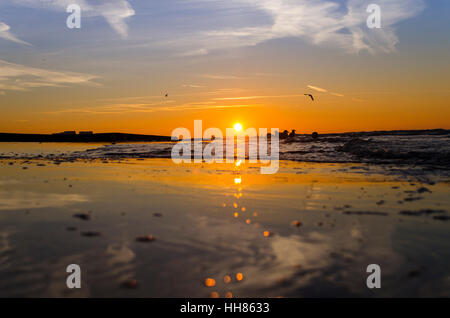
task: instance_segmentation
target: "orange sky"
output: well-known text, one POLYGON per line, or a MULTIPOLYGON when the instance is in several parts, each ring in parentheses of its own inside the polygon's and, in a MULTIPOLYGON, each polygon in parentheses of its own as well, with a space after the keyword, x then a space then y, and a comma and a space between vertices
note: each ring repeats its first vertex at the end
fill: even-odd
MULTIPOLYGON (((177 127, 193 128, 193 120, 203 120, 204 129, 214 127, 224 130, 239 121, 246 127, 263 128, 296 129, 298 133, 320 133, 377 130, 450 128, 450 64, 447 59, 450 46, 447 32, 437 30, 448 30, 448 7, 443 3, 423 8, 417 5, 413 20, 407 20, 413 13, 404 11, 400 5, 392 8, 392 24, 377 30, 365 30, 363 9, 360 26, 347 26, 338 32, 328 25, 330 12, 322 11, 319 0, 317 5, 300 1, 289 9, 316 14, 313 25, 307 25, 309 31, 305 33, 305 17, 298 17, 280 30, 274 22, 290 12, 282 6, 276 10, 257 3, 239 11, 222 11, 223 7, 215 8, 219 1, 190 9, 197 19, 186 16, 186 11, 176 10, 167 16, 145 15, 167 4, 149 2, 136 3, 126 18, 121 17, 118 24, 107 24, 94 5, 91 19, 78 31, 68 30, 57 11, 50 11, 38 1, 28 10, 10 4, 8 19, 0 30, 0 132, 49 133, 71 130, 91 130, 95 132, 121 132, 168 135, 177 127), (35 21, 43 16, 32 30, 13 22, 25 20, 35 21), (304 93, 311 93, 317 98, 313 103, 304 93), (362 35, 361 43, 355 41, 362 35)), ((346 20, 345 16, 340 20, 338 10, 333 16, 338 24, 346 20)), ((231 5, 223 0, 221 7, 231 5)))

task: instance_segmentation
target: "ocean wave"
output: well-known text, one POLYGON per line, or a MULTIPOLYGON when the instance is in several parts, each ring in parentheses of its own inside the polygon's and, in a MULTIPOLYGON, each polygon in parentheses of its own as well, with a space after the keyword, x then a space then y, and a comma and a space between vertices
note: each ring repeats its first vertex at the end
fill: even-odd
MULTIPOLYGON (((338 163, 402 164, 415 165, 430 165, 445 169, 450 169, 450 135, 446 134, 436 135, 429 134, 423 135, 391 135, 357 136, 350 134, 325 136, 314 139, 309 136, 298 136, 280 141, 279 150, 279 159, 307 162, 338 163)), ((67 150, 57 153, 27 153, 27 144, 24 143, 23 151, 7 152, 4 147, 0 147, 0 158, 7 159, 44 159, 64 161, 82 159, 116 159, 139 158, 171 158, 172 149, 175 144, 174 142, 155 142, 153 143, 124 143, 100 145, 93 148, 74 151, 67 150)), ((257 146, 257 140, 252 139, 246 145, 245 155, 248 159, 249 147, 257 146)), ((184 157, 193 157, 193 146, 191 154, 184 154, 184 157)), ((204 142, 203 147, 210 143, 204 142)), ((267 149, 271 149, 270 144, 267 149)))

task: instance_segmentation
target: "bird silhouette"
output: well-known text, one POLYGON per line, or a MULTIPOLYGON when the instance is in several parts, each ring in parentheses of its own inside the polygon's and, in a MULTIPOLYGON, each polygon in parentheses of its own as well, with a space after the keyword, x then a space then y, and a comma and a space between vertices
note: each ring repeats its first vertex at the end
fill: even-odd
POLYGON ((166 98, 169 96, 167 92, 165 95, 166 98))
POLYGON ((304 94, 305 96, 309 96, 313 102, 314 100, 315 102, 314 96, 310 94, 304 94))

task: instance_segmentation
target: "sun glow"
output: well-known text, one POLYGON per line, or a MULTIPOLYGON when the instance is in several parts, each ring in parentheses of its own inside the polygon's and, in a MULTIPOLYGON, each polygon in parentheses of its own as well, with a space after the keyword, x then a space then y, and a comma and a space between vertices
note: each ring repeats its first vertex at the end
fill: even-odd
POLYGON ((234 125, 234 129, 238 132, 242 131, 243 127, 242 125, 243 124, 237 123, 234 125))

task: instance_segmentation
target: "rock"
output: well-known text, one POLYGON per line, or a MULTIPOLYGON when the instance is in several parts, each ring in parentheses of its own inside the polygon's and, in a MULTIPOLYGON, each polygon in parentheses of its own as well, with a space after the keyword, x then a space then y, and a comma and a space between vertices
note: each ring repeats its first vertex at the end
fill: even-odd
POLYGON ((409 202, 421 200, 424 198, 421 197, 406 197, 408 198, 404 198, 405 203, 406 202, 409 202))
POLYGON ((146 243, 155 241, 157 239, 152 235, 146 235, 148 236, 143 236, 136 238, 137 243, 138 242, 142 242, 146 243))
POLYGON ((388 216, 388 213, 384 212, 380 212, 364 211, 344 211, 343 214, 350 215, 364 215, 381 216, 388 216))
POLYGON ((418 193, 424 193, 426 192, 431 193, 431 192, 428 188, 424 187, 422 187, 418 189, 417 192, 418 193))
POLYGON ((85 221, 89 221, 91 218, 92 217, 88 214, 82 213, 78 213, 80 214, 74 214, 73 217, 78 218, 85 221))
POLYGON ((443 221, 448 221, 450 220, 450 216, 446 215, 440 215, 438 216, 434 216, 433 219, 443 221))
POLYGON ((410 271, 407 276, 410 278, 414 278, 420 276, 420 274, 421 274, 419 270, 412 270, 414 271, 410 271))
POLYGON ((87 237, 97 237, 101 236, 101 233, 100 232, 90 231, 85 231, 87 232, 82 232, 81 235, 87 237))
POLYGON ((138 284, 137 280, 133 279, 132 280, 126 281, 121 284, 122 289, 123 288, 132 289, 136 289, 138 286, 138 284))
POLYGON ((445 211, 443 210, 424 209, 423 209, 421 210, 414 211, 408 210, 401 211, 398 213, 402 215, 415 216, 421 216, 425 215, 438 214, 445 213, 445 211))

